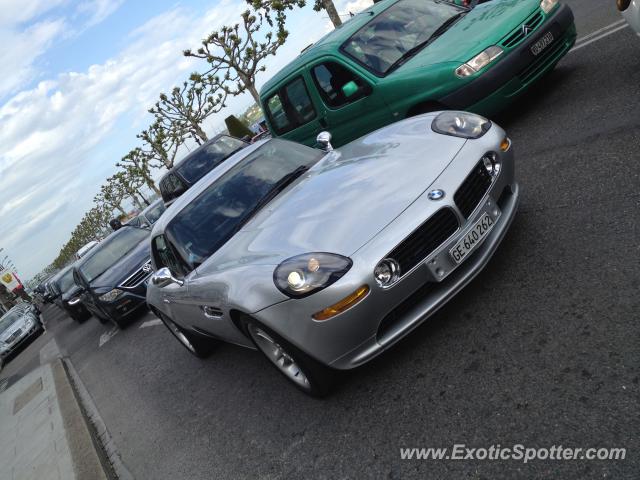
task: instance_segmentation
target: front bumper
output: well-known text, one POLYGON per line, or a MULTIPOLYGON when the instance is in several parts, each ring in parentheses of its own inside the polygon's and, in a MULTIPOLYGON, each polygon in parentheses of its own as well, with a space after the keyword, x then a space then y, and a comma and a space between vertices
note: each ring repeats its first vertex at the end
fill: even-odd
POLYGON ((465 86, 439 100, 442 104, 454 109, 462 109, 490 116, 510 103, 512 99, 523 92, 538 79, 553 68, 558 61, 573 47, 577 36, 573 13, 568 5, 560 4, 533 33, 519 44, 503 54, 503 58, 465 86), (530 48, 550 31, 554 36, 554 41, 536 57, 530 52, 530 48))
POLYGON ((100 305, 102 309, 111 319, 116 320, 124 319, 125 318, 139 309, 144 306, 146 306, 146 281, 131 289, 126 289, 119 287, 123 292, 117 299, 111 302, 104 302, 100 301, 100 305))
POLYGON ((512 149, 500 155, 502 168, 472 212, 466 219, 457 207, 453 196, 463 180, 487 151, 499 151, 498 146, 505 135, 503 130, 495 126, 480 140, 468 141, 444 172, 414 203, 367 244, 352 255, 353 267, 347 274, 331 287, 303 299, 286 301, 272 306, 254 314, 258 320, 273 328, 290 342, 319 361, 337 369, 351 369, 368 361, 395 343, 427 319, 455 295, 479 273, 497 249, 516 213, 519 197, 519 187, 515 181, 512 149), (430 217, 442 208, 449 208, 455 211, 459 221, 459 229, 390 288, 380 288, 373 277, 374 266, 430 217), (465 260, 456 267, 448 252, 486 212, 496 221, 493 229, 465 260), (370 291, 365 299, 350 309, 326 321, 314 321, 310 316, 344 298, 364 284, 369 285, 370 291), (437 202, 428 199, 427 192, 435 188, 442 188, 446 193, 445 198, 437 202))

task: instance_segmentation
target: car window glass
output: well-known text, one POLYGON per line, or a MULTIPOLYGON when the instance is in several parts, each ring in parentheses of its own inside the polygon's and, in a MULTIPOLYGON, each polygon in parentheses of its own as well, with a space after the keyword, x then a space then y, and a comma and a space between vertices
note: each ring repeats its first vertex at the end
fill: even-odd
POLYGON ((159 202, 158 204, 152 207, 146 211, 144 216, 151 225, 155 224, 165 210, 166 209, 163 203, 159 202))
POLYGON ((401 0, 378 15, 353 35, 342 45, 341 49, 350 56, 377 75, 384 75, 395 62, 401 59, 406 52, 429 39, 434 32, 448 19, 464 10, 454 5, 444 2, 439 3, 421 0, 401 0))
POLYGON ((175 275, 184 275, 186 272, 183 265, 179 262, 164 235, 159 235, 153 239, 153 249, 155 262, 158 269, 166 267, 175 275))
POLYGON ((316 117, 316 113, 304 81, 302 77, 298 77, 281 89, 281 91, 271 96, 267 101, 267 113, 277 133, 281 134, 308 123, 316 117))
POLYGON ((279 94, 272 95, 267 102, 267 106, 269 111, 271 120, 277 132, 280 133, 290 130, 293 126, 286 114, 279 94))
POLYGON ((203 146, 185 158, 177 168, 180 174, 185 180, 191 184, 196 182, 233 153, 247 145, 241 140, 225 135, 212 142, 203 146))
POLYGON ((73 271, 70 267, 62 276, 58 281, 58 289, 60 293, 65 293, 73 287, 74 283, 73 275, 73 271))
POLYGON ((303 78, 298 78, 285 87, 285 91, 286 97, 293 111, 296 113, 298 121, 298 126, 302 125, 312 120, 316 114, 310 97, 308 93, 303 78))
POLYGON ((324 152, 291 142, 273 139, 257 149, 214 182, 171 220, 165 232, 184 262, 189 265, 190 269, 195 268, 231 238, 243 224, 263 207, 261 200, 268 197, 279 181, 303 167, 307 168, 324 156, 324 152))
POLYGON ((165 177, 161 179, 160 183, 160 187, 161 195, 164 201, 169 201, 174 199, 180 196, 186 189, 186 187, 180 179, 176 175, 172 173, 168 173, 165 177))
POLYGON ((315 66, 312 70, 312 75, 317 85, 323 99, 328 106, 333 107, 339 107, 363 97, 361 93, 348 97, 343 93, 342 89, 347 83, 354 82, 360 91, 364 91, 364 83, 362 79, 344 67, 334 62, 328 62, 315 66))
POLYGON ((92 254, 78 267, 88 282, 90 282, 100 275, 135 248, 141 241, 148 237, 149 231, 144 229, 128 227, 123 227, 109 237, 99 245, 92 249, 92 254))

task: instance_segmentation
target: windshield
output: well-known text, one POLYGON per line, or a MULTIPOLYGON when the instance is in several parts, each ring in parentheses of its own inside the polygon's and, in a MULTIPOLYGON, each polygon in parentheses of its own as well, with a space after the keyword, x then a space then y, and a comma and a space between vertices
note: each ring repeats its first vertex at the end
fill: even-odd
POLYGON ((208 144, 197 150, 192 154, 185 158, 178 167, 178 171, 188 183, 193 184, 218 165, 225 159, 233 153, 246 145, 245 143, 237 139, 225 135, 220 137, 212 143, 208 144))
POLYGON ((13 324, 18 320, 19 320, 23 313, 15 310, 10 311, 0 318, 0 334, 6 330, 13 324))
POLYGON ((89 283, 125 256, 143 240, 148 237, 150 232, 144 229, 129 227, 123 227, 92 250, 93 254, 78 268, 89 283))
POLYGON ((378 75, 385 75, 406 53, 430 39, 436 30, 450 18, 464 11, 455 5, 424 0, 401 0, 377 16, 359 30, 342 45, 342 50, 361 64, 378 75))
POLYGON ((70 267, 62 276, 57 282, 59 291, 64 294, 72 288, 74 284, 73 271, 70 267))
POLYGON ((158 204, 152 207, 144 213, 144 215, 149 223, 151 225, 155 224, 165 210, 165 205, 160 201, 158 204))
POLYGON ((277 191, 292 182, 325 155, 325 152, 287 141, 272 139, 250 154, 213 183, 175 217, 165 231, 182 257, 191 269, 195 268, 231 238, 239 228, 262 208, 277 191))

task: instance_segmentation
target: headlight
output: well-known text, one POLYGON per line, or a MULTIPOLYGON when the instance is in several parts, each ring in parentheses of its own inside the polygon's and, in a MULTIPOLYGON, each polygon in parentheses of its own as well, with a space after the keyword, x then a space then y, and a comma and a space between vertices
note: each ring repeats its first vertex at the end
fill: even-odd
POLYGON ((111 302, 118 298, 123 292, 118 289, 114 289, 104 294, 100 296, 99 295, 99 299, 104 302, 111 302))
MULTIPOLYGON (((81 300, 81 298, 79 297, 75 297, 67 301, 69 306, 74 306, 80 302, 81 300)), ((111 293, 110 291, 109 293, 111 293)))
POLYGON ((432 123, 432 130, 437 133, 468 139, 476 139, 482 137, 491 127, 491 122, 487 119, 478 115, 466 112, 444 111, 435 118, 432 123))
POLYGON ((542 0, 540 4, 541 9, 543 10, 545 14, 547 14, 558 4, 558 0, 542 0))
POLYGON ((470 60, 456 69, 455 73, 460 77, 467 77, 479 71, 488 65, 501 55, 503 51, 499 46, 490 46, 482 52, 474 57, 470 60))
POLYGON ((284 261, 275 269, 273 277, 276 287, 286 295, 295 298, 301 298, 312 294, 329 286, 345 275, 352 265, 352 261, 348 258, 340 255, 325 253, 309 253, 290 258, 284 261))

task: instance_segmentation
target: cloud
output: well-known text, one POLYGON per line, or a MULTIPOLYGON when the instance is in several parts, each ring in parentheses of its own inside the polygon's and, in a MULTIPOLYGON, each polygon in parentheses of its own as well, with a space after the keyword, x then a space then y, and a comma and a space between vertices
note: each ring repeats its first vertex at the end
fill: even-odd
POLYGON ((77 8, 77 12, 83 15, 87 15, 88 19, 85 23, 85 27, 87 28, 100 23, 116 11, 122 4, 125 0, 91 0, 81 3, 77 8))
POLYGON ((132 128, 131 121, 147 117, 146 111, 161 91, 166 91, 196 69, 197 59, 183 58, 182 49, 195 45, 214 28, 236 20, 244 5, 225 2, 201 15, 181 8, 175 8, 148 21, 129 36, 127 46, 117 55, 103 63, 90 66, 86 71, 62 73, 55 78, 39 82, 35 87, 16 94, 0 107, 0 245, 9 247, 14 261, 25 277, 35 274, 53 259, 90 204, 102 181, 115 170, 115 164, 136 142, 135 134, 139 131, 132 128))
POLYGON ((45 14, 65 4, 69 0, 0 0, 0 11, 2 14, 0 17, 0 29, 8 26, 13 27, 28 22, 45 14))
POLYGON ((67 28, 65 21, 61 19, 49 20, 36 23, 21 31, 8 28, 0 28, 0 43, 3 47, 0 51, 0 98, 10 93, 20 89, 21 85, 31 82, 37 73, 33 66, 34 61, 45 53, 55 40, 63 35, 67 28))

